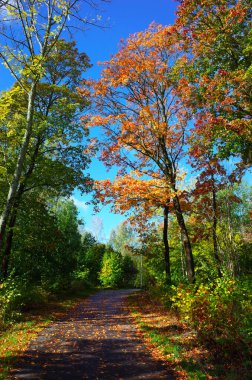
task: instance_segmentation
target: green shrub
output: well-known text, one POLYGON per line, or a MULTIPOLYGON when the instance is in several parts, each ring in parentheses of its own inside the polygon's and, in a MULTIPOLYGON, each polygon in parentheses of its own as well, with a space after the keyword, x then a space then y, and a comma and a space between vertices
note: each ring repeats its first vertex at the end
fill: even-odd
POLYGON ((24 278, 19 278, 9 277, 6 281, 2 282, 0 286, 0 322, 2 326, 7 323, 14 321, 20 318, 24 309, 33 307, 38 304, 46 303, 48 299, 49 293, 40 286, 36 286, 31 284, 24 278))
POLYGON ((9 279, 2 283, 1 282, 0 289, 0 313, 1 325, 3 325, 8 321, 17 319, 22 314, 20 313, 21 307, 21 301, 22 293, 20 285, 16 283, 14 279, 10 278, 9 279))
POLYGON ((216 283, 202 284, 198 286, 189 286, 181 285, 174 289, 173 305, 178 311, 183 321, 187 323, 198 332, 199 337, 206 343, 211 343, 224 344, 231 341, 240 341, 243 329, 248 325, 249 303, 243 288, 238 286, 234 280, 229 278, 217 279, 216 283))
POLYGON ((88 282, 90 272, 89 269, 85 268, 86 269, 80 270, 75 271, 73 275, 74 279, 86 282, 87 280, 88 282))

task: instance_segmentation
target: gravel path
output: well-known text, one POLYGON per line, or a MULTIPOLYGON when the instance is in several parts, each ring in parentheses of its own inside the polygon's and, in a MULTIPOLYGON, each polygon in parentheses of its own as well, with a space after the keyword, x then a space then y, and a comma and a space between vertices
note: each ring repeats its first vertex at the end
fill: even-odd
POLYGON ((143 344, 129 315, 124 300, 132 290, 109 290, 99 292, 91 296, 69 312, 64 319, 54 323, 43 330, 35 340, 31 342, 27 350, 19 360, 12 374, 11 379, 69 379, 73 380, 86 379, 109 379, 113 380, 122 379, 165 379, 170 380, 175 379, 162 362, 154 359, 143 344))

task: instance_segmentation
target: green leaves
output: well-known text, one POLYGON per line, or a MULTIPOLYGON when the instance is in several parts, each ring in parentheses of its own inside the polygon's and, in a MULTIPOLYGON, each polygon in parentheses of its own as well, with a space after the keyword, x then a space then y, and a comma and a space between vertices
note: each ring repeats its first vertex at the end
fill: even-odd
POLYGON ((120 287, 123 281, 122 256, 117 252, 106 250, 102 262, 102 266, 100 275, 99 277, 101 282, 103 286, 108 287, 120 287))

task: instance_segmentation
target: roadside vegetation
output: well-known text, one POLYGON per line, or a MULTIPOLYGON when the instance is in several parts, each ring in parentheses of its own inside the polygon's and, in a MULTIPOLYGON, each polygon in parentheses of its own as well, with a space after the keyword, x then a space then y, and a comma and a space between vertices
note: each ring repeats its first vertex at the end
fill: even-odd
POLYGON ((232 338, 227 345, 227 342, 222 342, 225 346, 213 342, 198 335, 198 330, 193 328, 182 320, 176 309, 171 309, 160 302, 160 294, 155 293, 155 295, 148 293, 132 295, 129 300, 129 306, 131 313, 135 320, 147 346, 155 357, 168 362, 169 366, 173 369, 176 376, 180 379, 234 379, 249 378, 251 371, 250 348, 247 340, 236 340, 235 346, 232 338))

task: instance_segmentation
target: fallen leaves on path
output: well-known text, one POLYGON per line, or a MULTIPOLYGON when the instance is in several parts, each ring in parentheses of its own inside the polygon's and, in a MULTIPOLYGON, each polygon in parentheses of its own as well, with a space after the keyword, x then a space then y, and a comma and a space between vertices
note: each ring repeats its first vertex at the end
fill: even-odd
POLYGON ((64 316, 61 320, 54 322, 45 329, 32 341, 24 354, 20 357, 12 373, 12 378, 17 379, 25 377, 44 379, 92 379, 155 379, 174 380, 173 376, 161 359, 152 357, 141 339, 137 334, 136 328, 129 314, 125 301, 130 291, 125 290, 98 292, 81 303, 64 316))

